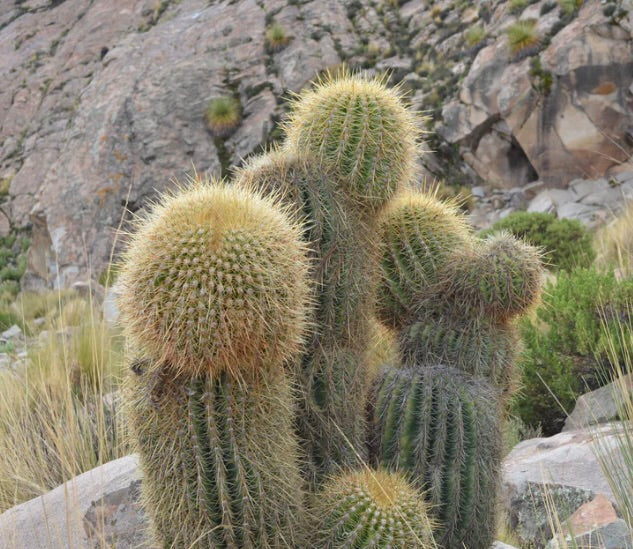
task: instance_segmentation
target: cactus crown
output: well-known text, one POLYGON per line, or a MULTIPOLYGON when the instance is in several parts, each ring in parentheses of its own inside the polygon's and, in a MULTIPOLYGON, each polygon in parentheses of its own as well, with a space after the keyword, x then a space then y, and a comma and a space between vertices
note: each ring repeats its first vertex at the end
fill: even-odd
POLYGON ((298 96, 286 127, 287 147, 295 151, 302 151, 315 158, 320 166, 340 183, 353 199, 375 208, 383 205, 401 183, 410 181, 415 172, 417 153, 417 138, 420 133, 418 119, 402 104, 402 94, 396 89, 386 87, 381 79, 371 79, 347 73, 336 77, 328 75, 311 89, 298 96))
POLYGON ((380 288, 378 313, 382 321, 389 325, 396 325, 406 322, 407 315, 417 305, 428 298, 435 299, 439 283, 446 283, 439 278, 446 262, 457 248, 468 247, 472 238, 467 222, 455 203, 443 202, 430 195, 407 191, 396 197, 383 212, 381 223, 383 250, 382 264, 383 280, 380 288))
POLYGON ((243 189, 195 179, 190 188, 177 194, 167 195, 141 220, 127 250, 121 276, 122 285, 121 312, 134 342, 150 357, 193 375, 208 372, 214 375, 226 371, 240 376, 261 367, 274 368, 298 351, 304 333, 308 290, 306 253, 301 241, 301 227, 288 221, 283 211, 275 206, 275 198, 264 198, 243 189))
POLYGON ((525 243, 506 232, 493 234, 484 240, 478 240, 472 250, 459 250, 451 261, 450 282, 455 292, 458 303, 472 311, 475 315, 484 314, 499 322, 505 322, 523 312, 539 298, 542 273, 541 252, 535 247, 525 243))
POLYGON ((315 535, 316 539, 314 546, 331 548, 346 547, 396 547, 400 548, 413 547, 425 548, 435 547, 432 534, 433 525, 428 516, 428 509, 422 497, 400 474, 381 471, 364 470, 336 477, 326 484, 321 493, 317 496, 313 512, 320 523, 315 535))

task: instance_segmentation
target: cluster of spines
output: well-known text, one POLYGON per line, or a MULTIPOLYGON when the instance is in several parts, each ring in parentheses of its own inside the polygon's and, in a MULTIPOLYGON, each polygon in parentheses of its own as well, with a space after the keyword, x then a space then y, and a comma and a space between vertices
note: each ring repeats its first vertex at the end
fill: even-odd
POLYGON ((291 150, 306 154, 315 159, 318 165, 340 184, 351 198, 359 202, 363 207, 378 208, 387 201, 403 182, 411 181, 416 169, 417 139, 420 133, 420 122, 411 111, 404 106, 401 93, 397 89, 387 88, 382 80, 364 78, 357 75, 344 75, 337 78, 328 77, 312 88, 298 96, 286 127, 287 141, 286 146, 291 150))
POLYGON ((305 280, 308 269, 300 226, 287 221, 277 201, 219 183, 195 181, 186 192, 167 196, 140 222, 127 250, 121 276, 123 291, 121 306, 131 338, 146 354, 193 374, 240 369, 240 373, 281 364, 300 349, 304 332, 308 288, 296 281, 305 280))
POLYGON ((415 488, 409 486, 404 477, 398 474, 381 471, 364 470, 338 476, 330 480, 316 496, 311 510, 314 526, 311 546, 320 549, 336 549, 346 547, 361 549, 372 547, 429 549, 435 546, 432 530, 433 524, 428 517, 428 508, 423 499, 415 488))
POLYGON ((303 494, 298 466, 298 445, 292 435, 293 408, 290 381, 282 372, 263 372, 256 388, 231 380, 227 372, 214 379, 208 376, 193 378, 173 375, 173 369, 156 367, 146 360, 135 363, 134 374, 128 377, 126 388, 132 425, 137 441, 144 475, 143 500, 150 515, 155 541, 166 547, 215 546, 261 548, 300 545, 299 525, 303 519, 303 494))
POLYGON ((453 368, 441 366, 427 366, 420 368, 397 368, 386 367, 378 379, 374 391, 371 431, 375 437, 370 443, 372 457, 380 467, 407 473, 425 496, 439 525, 435 536, 441 547, 460 549, 465 542, 469 547, 489 547, 493 541, 494 529, 494 509, 500 457, 500 417, 497 393, 484 379, 472 376, 453 368))

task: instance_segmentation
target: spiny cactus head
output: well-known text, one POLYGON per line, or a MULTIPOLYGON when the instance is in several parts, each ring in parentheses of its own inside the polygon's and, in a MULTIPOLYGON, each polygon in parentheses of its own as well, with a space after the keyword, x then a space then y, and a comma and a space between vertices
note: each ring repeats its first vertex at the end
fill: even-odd
POLYGON ((400 90, 386 87, 383 80, 344 73, 339 76, 328 75, 311 89, 298 96, 286 127, 288 148, 313 156, 322 169, 338 180, 347 193, 356 201, 371 208, 379 208, 391 197, 400 184, 411 180, 415 171, 417 156, 417 140, 420 124, 413 112, 404 107, 400 90))
POLYGON ((382 280, 379 290, 378 316, 387 325, 400 326, 406 321, 406 317, 421 301, 430 297, 434 298, 440 282, 444 283, 440 276, 448 259, 459 248, 467 249, 471 245, 472 237, 465 218, 455 203, 438 201, 434 195, 408 191, 396 197, 387 207, 383 213, 381 223, 382 269, 382 280))
POLYGON ((400 474, 381 471, 364 470, 345 474, 331 479, 316 497, 312 512, 314 517, 318 522, 315 532, 314 547, 323 548, 356 547, 428 548, 435 547, 432 534, 434 525, 428 515, 428 509, 422 497, 400 474))
POLYGON ((456 254, 453 260, 453 266, 446 274, 451 278, 456 294, 455 306, 463 310, 469 309, 476 313, 484 313, 497 321, 504 322, 520 314, 537 301, 539 296, 542 278, 541 254, 538 248, 525 243, 506 232, 490 235, 486 240, 480 240, 473 249, 465 254, 456 254))
POLYGON ((313 163, 304 156, 295 154, 291 151, 274 148, 267 153, 253 157, 242 167, 236 170, 234 180, 236 184, 244 188, 267 195, 281 195, 285 203, 302 204, 302 186, 298 180, 311 182, 316 178, 322 178, 323 174, 316 170, 313 163))
POLYGON ((169 364, 177 370, 193 376, 206 372, 215 375, 226 371, 237 376, 279 366, 300 348, 305 322, 308 290, 306 253, 301 240, 301 226, 290 222, 276 202, 240 188, 198 179, 191 182, 191 186, 176 193, 164 195, 148 214, 140 220, 125 255, 121 276, 123 291, 120 301, 122 317, 134 342, 149 356, 169 364))

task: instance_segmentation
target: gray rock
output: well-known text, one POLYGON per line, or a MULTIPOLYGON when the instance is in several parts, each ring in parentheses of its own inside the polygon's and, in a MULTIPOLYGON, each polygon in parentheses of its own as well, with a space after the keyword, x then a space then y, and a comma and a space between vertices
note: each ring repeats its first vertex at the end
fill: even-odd
POLYGON ((542 181, 538 180, 530 183, 522 187, 523 193, 526 199, 530 200, 534 198, 537 194, 546 189, 546 184, 542 181))
POLYGON ((616 182, 620 184, 633 180, 633 172, 629 171, 624 171, 626 172, 622 172, 618 173, 613 177, 616 182))
POLYGON ((545 190, 536 195, 531 201, 527 209, 528 212, 543 213, 547 213, 552 212, 555 208, 554 202, 552 198, 549 193, 549 191, 545 190))
POLYGON ((0 339, 7 341, 18 339, 23 337, 23 333, 21 328, 16 325, 12 325, 11 327, 4 331, 0 335, 0 339))
POLYGON ((506 544, 502 542, 496 541, 492 546, 492 548, 490 549, 518 549, 513 546, 506 544))
POLYGON ((553 539, 546 545, 547 549, 560 549, 569 547, 573 547, 579 549, 633 549, 633 534, 623 519, 618 519, 609 524, 595 529, 587 533, 573 537, 568 534, 565 538, 564 542, 553 539))
POLYGON ((484 198, 486 195, 485 188, 481 186, 475 186, 471 188, 471 193, 473 197, 480 198, 484 198))
POLYGON ((604 178, 596 180, 590 180, 578 179, 574 180, 569 183, 569 188, 576 194, 577 200, 581 200, 592 193, 607 190, 610 188, 608 181, 604 178))
POLYGON ((574 219, 583 220, 588 218, 596 211, 597 207, 575 202, 569 202, 561 205, 557 210, 557 216, 562 219, 574 219))
POLYGON ((558 517, 566 517, 573 513, 577 508, 593 499, 594 493, 590 490, 559 484, 552 484, 527 482, 523 490, 512 499, 510 503, 512 512, 508 516, 509 525, 522 542, 538 547, 544 547, 553 534, 551 527, 552 508, 558 517))
POLYGON ((501 505, 513 528, 524 540, 539 534, 541 546, 545 544, 551 535, 544 512, 543 497, 546 492, 552 495, 558 509, 559 516, 570 516, 581 504, 593 499, 596 494, 603 494, 615 505, 615 498, 596 456, 595 437, 601 437, 601 447, 610 453, 614 460, 623 461, 617 440, 622 428, 617 424, 606 424, 591 430, 568 431, 548 438, 529 439, 517 445, 503 462, 503 478, 501 494, 501 505))
POLYGON ((141 547, 145 541, 146 521, 139 503, 140 474, 138 468, 138 459, 134 456, 127 456, 87 472, 43 495, 5 511, 0 517, 0 539, 4 548, 72 547, 78 549, 89 549, 114 546, 120 549, 129 549, 141 547))
MULTIPOLYGON (((623 384, 618 382, 614 382, 579 397, 572 412, 565 421, 563 431, 568 431, 574 429, 578 429, 619 419, 619 406, 622 396, 618 397, 622 390, 623 384)), ((625 375, 623 382, 630 392, 633 394, 633 374, 625 375)))
POLYGON ((622 194, 619 188, 615 188, 607 187, 607 188, 590 193, 581 200, 582 204, 584 204, 605 207, 609 207, 622 200, 622 194))

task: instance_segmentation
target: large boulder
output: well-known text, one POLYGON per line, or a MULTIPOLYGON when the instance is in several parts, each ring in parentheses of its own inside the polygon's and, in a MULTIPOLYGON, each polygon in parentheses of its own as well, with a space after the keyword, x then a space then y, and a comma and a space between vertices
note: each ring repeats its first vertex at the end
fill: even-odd
POLYGON ((10 182, 8 203, 0 205, 15 228, 31 226, 33 234, 25 287, 64 286, 91 275, 99 279, 110 257, 118 225, 144 204, 186 171, 226 176, 230 165, 257 151, 270 136, 283 110, 277 99, 285 92, 297 92, 321 70, 342 61, 336 50, 352 51, 359 43, 343 4, 334 0, 315 0, 295 5, 290 2, 242 0, 236 2, 125 0, 107 2, 26 0, 0 17, 0 182, 10 182), (210 98, 229 95, 240 99, 243 123, 226 139, 214 138, 205 127, 205 111, 210 98), (286 49, 273 53, 266 49, 266 27, 274 20, 281 23, 291 39, 286 49))
POLYGON ((552 437, 526 440, 517 445, 504 461, 501 503, 511 529, 523 542, 533 544, 537 547, 543 547, 552 536, 550 520, 553 511, 563 521, 584 504, 593 500, 601 493, 612 503, 616 503, 615 497, 598 459, 596 441, 600 437, 600 451, 609 453, 616 462, 624 462, 620 448, 622 427, 617 423, 603 425, 591 430, 579 430, 564 432, 552 437))
POLYGON ((80 475, 46 494, 12 508, 0 515, 0 538, 2 547, 28 548, 53 547, 83 549, 114 547, 121 549, 142 548, 146 541, 146 523, 144 514, 139 503, 141 477, 136 456, 128 456, 111 462, 80 475))
POLYGON ((445 105, 443 112, 444 123, 440 131, 448 142, 461 144, 465 158, 485 181, 508 187, 538 179, 554 186, 563 186, 575 178, 598 178, 630 157, 632 144, 629 137, 633 123, 630 88, 633 82, 633 44, 629 27, 612 23, 604 14, 601 1, 585 1, 575 18, 565 26, 558 8, 541 15, 542 1, 532 5, 520 14, 520 19, 534 19, 541 46, 522 55, 511 56, 504 31, 513 21, 505 6, 499 6, 493 18, 496 39, 480 51, 463 83, 458 99, 445 105), (503 25, 497 21, 503 16, 503 25))
POLYGON ((622 394, 624 386, 633 397, 633 373, 622 377, 621 381, 613 382, 605 386, 580 396, 576 402, 575 406, 572 412, 565 421, 563 431, 567 431, 604 423, 619 419, 622 411, 621 408, 627 400, 622 394))

